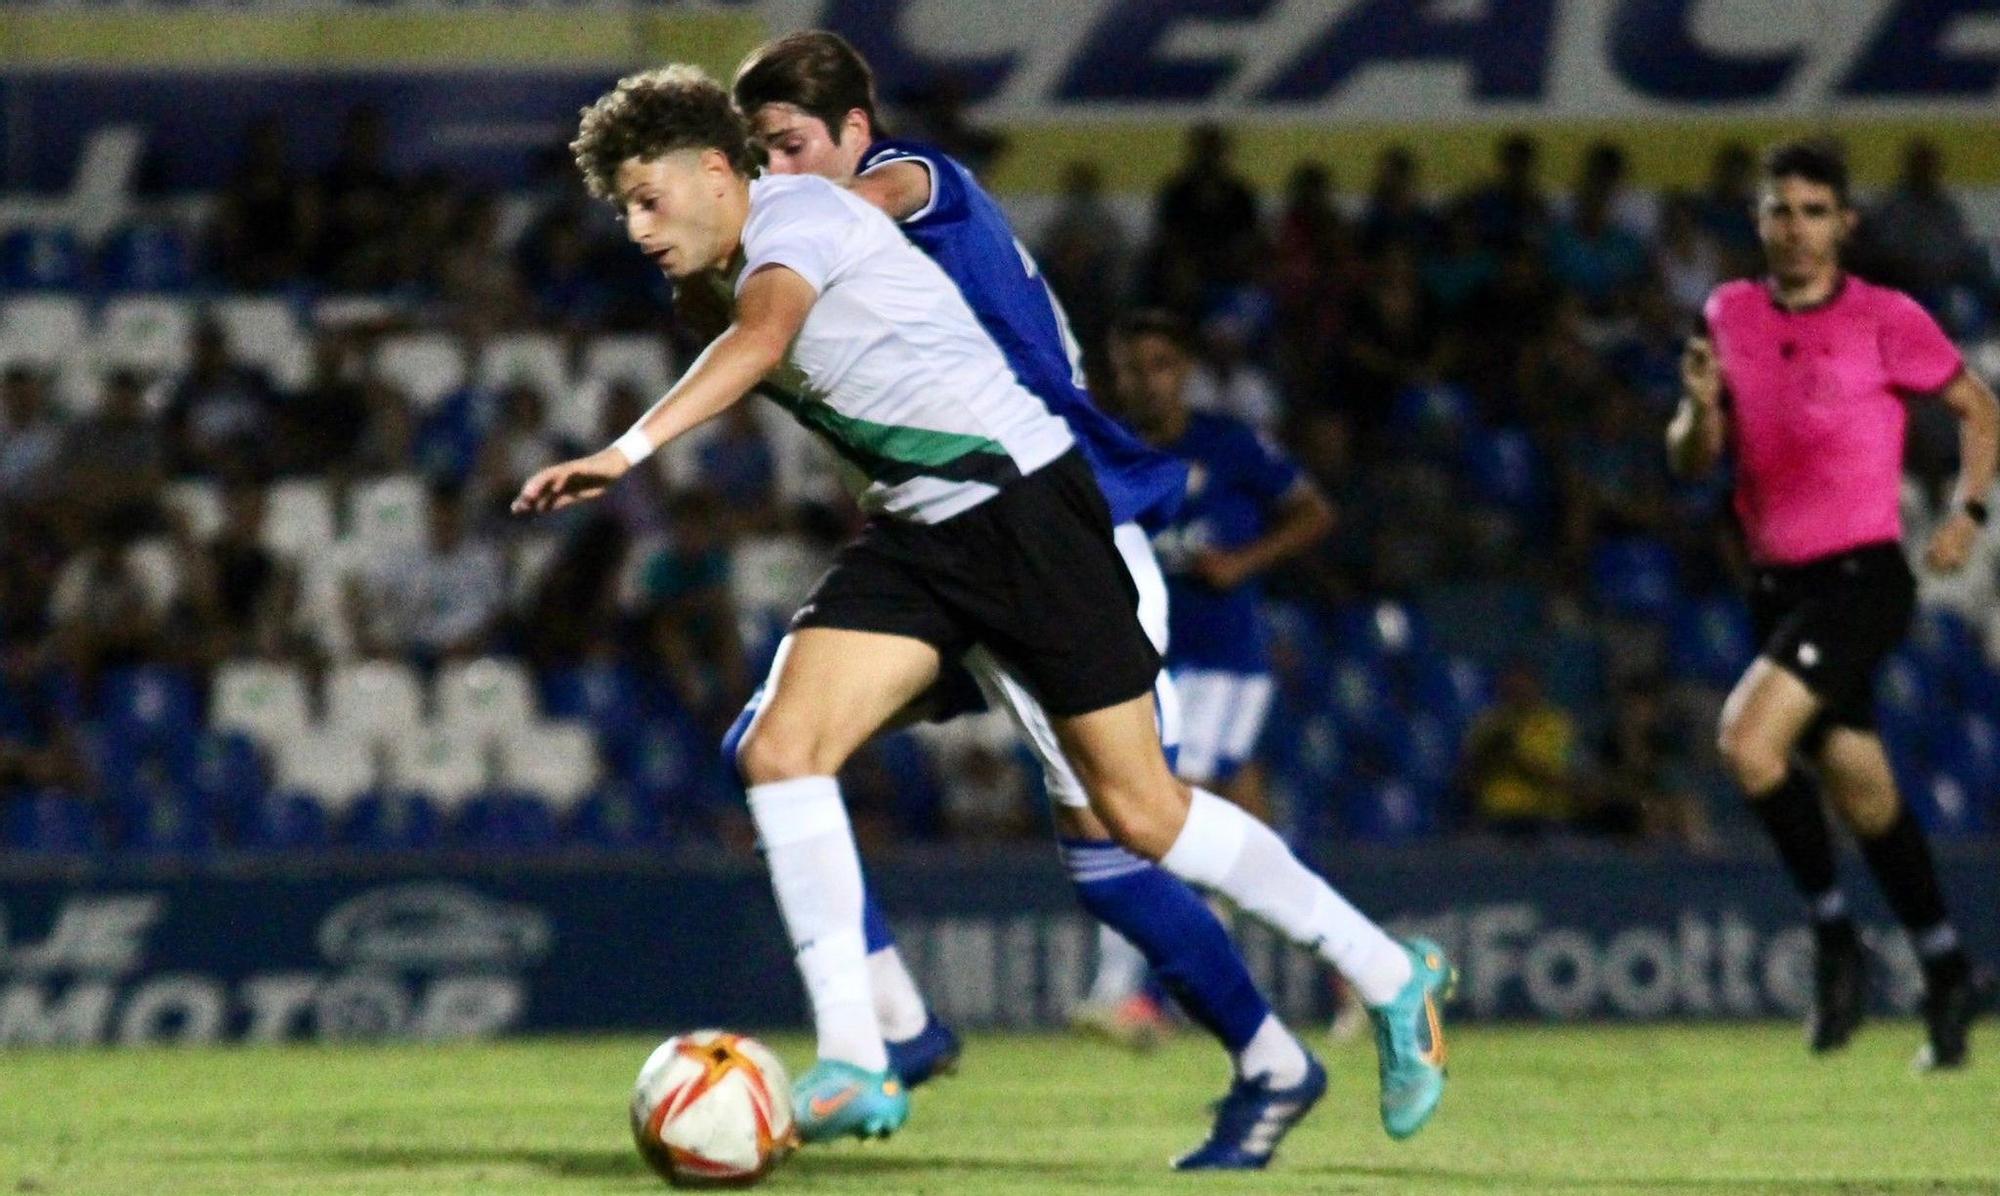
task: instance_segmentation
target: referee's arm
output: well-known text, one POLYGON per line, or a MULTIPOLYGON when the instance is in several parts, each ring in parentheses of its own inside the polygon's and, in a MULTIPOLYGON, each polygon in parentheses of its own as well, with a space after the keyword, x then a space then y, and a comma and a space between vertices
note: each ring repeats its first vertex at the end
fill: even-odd
POLYGON ((1963 368, 1937 396, 1959 419, 1960 465, 1951 515, 1938 527, 1925 551, 1926 562, 1931 568, 1949 573, 1962 567, 1970 557, 1972 546, 1988 518, 1987 501, 1993 490, 2000 453, 2000 403, 1986 383, 1971 371, 1963 368))
POLYGON ((1726 421, 1721 402, 1722 385, 1720 371, 1712 346, 1706 338, 1690 338, 1681 360, 1683 391, 1681 403, 1667 430, 1667 446, 1670 471, 1677 477, 1687 478, 1705 474, 1714 467, 1724 451, 1726 421))

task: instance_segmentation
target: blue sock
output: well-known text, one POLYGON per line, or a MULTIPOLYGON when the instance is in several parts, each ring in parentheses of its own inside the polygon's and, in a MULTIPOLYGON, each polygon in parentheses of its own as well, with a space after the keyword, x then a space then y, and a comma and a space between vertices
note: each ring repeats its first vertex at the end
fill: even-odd
POLYGON ((873 897, 872 892, 864 893, 864 929, 867 953, 871 955, 896 946, 896 941, 887 921, 873 897))
POLYGON ((1256 987, 1232 939, 1199 895, 1183 881, 1110 841, 1060 840, 1062 858, 1085 910, 1127 939, 1146 958, 1157 976, 1192 1019, 1215 1035, 1233 1053, 1243 1050, 1271 1014, 1271 1008, 1256 987))

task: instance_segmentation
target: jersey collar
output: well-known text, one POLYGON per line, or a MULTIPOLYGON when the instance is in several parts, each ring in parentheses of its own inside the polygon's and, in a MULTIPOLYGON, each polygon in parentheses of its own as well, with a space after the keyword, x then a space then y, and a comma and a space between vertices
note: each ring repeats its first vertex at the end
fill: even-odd
POLYGON ((1838 273, 1833 287, 1824 298, 1814 303, 1794 307, 1786 305, 1779 299, 1775 280, 1767 276, 1764 282, 1764 291, 1771 305, 1780 312, 1793 315, 1806 314, 1826 309, 1834 305, 1843 295, 1848 287, 1849 275, 1844 269, 1838 273))

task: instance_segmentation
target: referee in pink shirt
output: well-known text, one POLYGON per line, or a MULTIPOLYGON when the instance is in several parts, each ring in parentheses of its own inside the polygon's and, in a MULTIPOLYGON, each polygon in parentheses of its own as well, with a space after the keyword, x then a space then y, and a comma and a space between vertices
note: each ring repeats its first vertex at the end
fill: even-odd
POLYGON ((1749 604, 1762 652, 1733 689, 1722 713, 1719 749, 1809 906, 1815 937, 1815 1004, 1808 1027, 1815 1052, 1843 1047, 1860 1024, 1866 1000, 1865 956, 1839 884, 1822 792, 1858 840, 1864 859, 1923 962, 1928 1044, 1919 1057, 1924 1066, 1957 1067, 1965 1062, 1968 1027, 1988 995, 1950 922, 1927 843, 1899 796, 1873 717, 1879 665, 1905 635, 1914 605, 1914 581, 1902 555, 1899 501, 1908 400, 1936 396, 1960 421, 1961 464, 1952 512, 1924 550, 1932 569, 1962 568, 1986 518, 2000 438, 2000 406, 1930 316, 1911 297, 1842 272, 1839 251, 1856 224, 1839 152, 1816 142, 1794 142, 1766 153, 1756 219, 1770 276, 1724 283, 1705 304, 1708 339, 1692 339, 1682 361, 1684 396, 1667 435, 1672 468, 1682 476, 1707 472, 1728 450, 1735 460, 1734 502, 1753 565, 1749 604))

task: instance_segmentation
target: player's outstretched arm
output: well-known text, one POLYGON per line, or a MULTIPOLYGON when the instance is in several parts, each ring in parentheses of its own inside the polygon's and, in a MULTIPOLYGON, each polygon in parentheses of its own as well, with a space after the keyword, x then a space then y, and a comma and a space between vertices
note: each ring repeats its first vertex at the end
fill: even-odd
POLYGON ((1706 473, 1713 468, 1723 454, 1726 426, 1721 404, 1722 382, 1720 369, 1711 344, 1706 338, 1690 338, 1681 360, 1683 396, 1679 407, 1667 430, 1667 446, 1670 470, 1678 477, 1695 477, 1706 473))
POLYGON ((759 268, 741 285, 735 321, 697 358, 677 384, 611 446, 594 454, 540 470, 526 482, 511 506, 516 515, 551 511, 596 497, 632 467, 662 447, 741 400, 782 361, 818 295, 800 274, 777 264, 759 268))
POLYGON ((1951 573, 1967 562, 1987 514, 1986 504, 1992 494, 2000 452, 2000 401, 1983 381, 1968 370, 1961 370, 1938 396, 1959 419, 1961 467, 1954 493, 1953 512, 1933 535, 1926 549, 1926 563, 1933 569, 1951 573))

